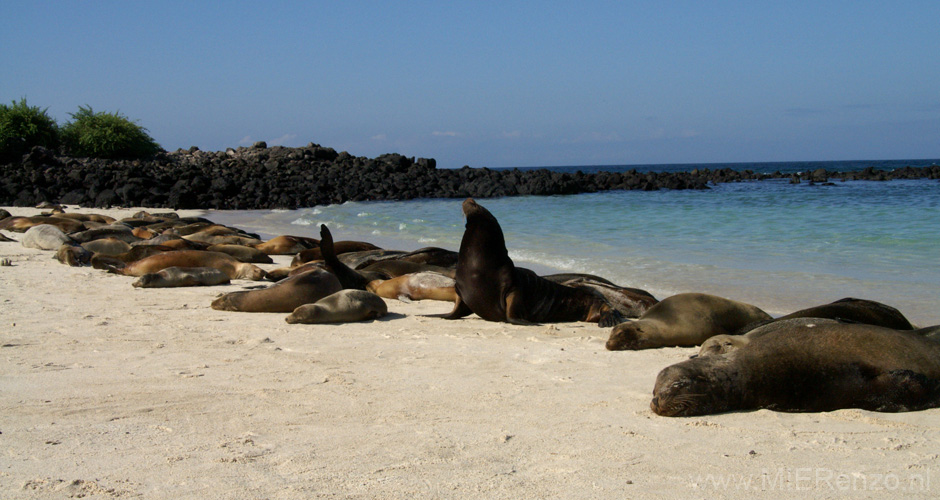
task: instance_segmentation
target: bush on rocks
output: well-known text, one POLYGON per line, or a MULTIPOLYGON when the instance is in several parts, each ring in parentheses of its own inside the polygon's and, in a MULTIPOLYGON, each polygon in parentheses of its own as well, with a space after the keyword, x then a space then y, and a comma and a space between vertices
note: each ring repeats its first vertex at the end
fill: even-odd
POLYGON ((112 159, 138 159, 151 157, 163 150, 147 132, 145 128, 131 121, 120 113, 94 112, 90 106, 80 106, 78 112, 71 114, 72 120, 61 129, 61 137, 67 154, 73 156, 112 159))
POLYGON ((59 130, 55 120, 47 114, 47 109, 41 109, 36 106, 29 106, 24 97, 19 102, 13 101, 10 105, 0 104, 0 163, 18 161, 35 146, 52 149, 58 148, 59 143, 59 130))

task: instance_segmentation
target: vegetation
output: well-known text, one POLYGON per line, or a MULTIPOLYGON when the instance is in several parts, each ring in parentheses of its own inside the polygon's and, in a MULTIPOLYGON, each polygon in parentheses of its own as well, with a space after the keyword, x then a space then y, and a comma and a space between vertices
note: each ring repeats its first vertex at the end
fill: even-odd
POLYGON ((41 109, 35 106, 29 106, 25 98, 18 102, 13 101, 11 105, 0 104, 0 163, 17 161, 33 147, 38 146, 54 149, 59 146, 59 131, 55 120, 47 114, 47 109, 41 109))
POLYGON ((94 112, 90 106, 80 106, 78 112, 70 114, 72 120, 61 129, 61 138, 67 155, 114 159, 133 159, 151 157, 162 149, 147 132, 147 130, 119 113, 94 112))

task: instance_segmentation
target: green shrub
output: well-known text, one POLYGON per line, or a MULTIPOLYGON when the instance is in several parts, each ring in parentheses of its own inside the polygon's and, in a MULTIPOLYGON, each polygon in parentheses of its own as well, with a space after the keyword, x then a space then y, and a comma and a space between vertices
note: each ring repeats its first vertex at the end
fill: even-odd
POLYGON ((68 155, 75 156, 116 159, 133 159, 151 157, 162 149, 147 132, 145 128, 138 125, 119 113, 94 112, 90 106, 80 107, 77 113, 70 114, 72 120, 61 129, 62 142, 68 155))
POLYGON ((0 163, 16 162, 34 146, 41 146, 53 149, 57 148, 59 143, 59 131, 55 120, 48 115, 46 109, 28 106, 25 97, 18 102, 13 101, 11 105, 0 104, 0 163))

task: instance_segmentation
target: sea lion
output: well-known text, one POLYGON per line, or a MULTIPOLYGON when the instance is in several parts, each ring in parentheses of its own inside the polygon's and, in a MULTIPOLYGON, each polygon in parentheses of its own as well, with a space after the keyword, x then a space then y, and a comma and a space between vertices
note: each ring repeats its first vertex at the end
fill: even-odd
POLYGON ((91 229, 87 229, 83 231, 77 232, 70 235, 74 240, 80 244, 103 238, 112 238, 121 240, 129 244, 142 239, 134 235, 131 228, 127 226, 117 225, 110 225, 91 229))
POLYGON ((4 229, 9 231, 22 233, 35 226, 40 225, 51 225, 56 227, 65 233, 73 233, 84 229, 84 224, 80 221, 49 216, 42 216, 22 217, 16 216, 0 220, 0 229, 4 229))
POLYGON ((306 249, 318 247, 320 241, 313 238, 287 235, 280 235, 261 243, 253 244, 254 247, 269 255, 294 255, 306 249))
POLYGON ((221 270, 227 274, 230 279, 239 279, 260 280, 264 278, 265 273, 261 268, 249 263, 243 263, 227 254, 216 252, 193 250, 174 250, 156 254, 145 258, 128 263, 123 269, 112 269, 113 272, 130 276, 141 276, 145 274, 157 272, 168 267, 213 267, 221 270))
POLYGON ((406 253, 404 251, 396 250, 376 249, 378 250, 369 250, 348 252, 337 254, 337 258, 346 265, 352 269, 359 270, 377 263, 394 260, 406 253))
POLYGON ((0 234, 0 242, 16 242, 19 240, 12 239, 1 233, 0 234))
POLYGON ((742 347, 748 343, 754 338, 785 328, 791 328, 795 326, 804 326, 811 328, 821 324, 839 324, 838 320, 823 318, 791 318, 771 322, 751 330, 744 334, 731 335, 723 334, 713 336, 705 340, 701 345, 698 354, 693 356, 704 356, 725 354, 742 347))
MULTIPOLYGON (((378 250, 383 250, 378 247, 368 242, 354 241, 337 241, 332 243, 334 255, 338 255, 346 253, 363 251, 378 250)), ((308 262, 316 260, 325 260, 321 250, 322 244, 322 229, 321 232, 321 246, 300 251, 292 260, 291 267, 296 266, 308 262)), ((321 225, 321 228, 325 226, 321 225)))
POLYGON ((460 246, 456 270, 456 299, 454 309, 443 318, 457 319, 474 313, 486 320, 528 325, 541 322, 563 322, 578 321, 597 322, 602 326, 611 326, 620 322, 622 318, 603 297, 583 289, 568 287, 540 277, 530 270, 516 267, 508 254, 502 230, 496 218, 487 210, 468 197, 461 206, 467 222, 460 246))
POLYGON ((405 302, 428 299, 452 302, 456 301, 455 278, 434 272, 419 272, 400 276, 386 280, 377 280, 368 283, 367 290, 372 292, 384 298, 395 299, 405 302))
POLYGON ((351 289, 345 289, 330 295, 314 303, 300 306, 284 319, 291 324, 301 323, 308 324, 359 322, 379 318, 388 314, 387 305, 382 298, 368 291, 351 289))
POLYGON ((425 272, 431 272, 440 274, 454 278, 456 274, 456 269, 414 262, 393 259, 375 262, 361 269, 362 272, 367 272, 376 273, 384 277, 382 279, 391 279, 409 274, 425 272))
POLYGON ((31 227, 26 231, 21 241, 22 247, 44 250, 57 250, 64 244, 71 244, 75 242, 58 227, 53 225, 42 224, 31 227))
POLYGON ((122 269, 129 263, 143 259, 158 254, 173 251, 176 249, 159 245, 150 245, 148 246, 131 247, 131 249, 124 253, 115 255, 101 254, 96 253, 91 260, 91 265, 96 269, 103 269, 107 270, 122 269))
POLYGON ((205 235, 202 233, 195 233, 189 235, 183 236, 183 238, 191 241, 205 243, 212 245, 225 244, 230 244, 250 246, 261 243, 261 239, 235 234, 226 234, 212 235, 214 234, 205 235))
POLYGON ((398 260, 443 267, 448 268, 452 268, 456 267, 458 256, 458 252, 437 247, 425 247, 420 249, 409 252, 397 257, 398 260))
POLYGON ((65 243, 56 251, 56 259, 62 263, 74 267, 78 267, 90 264, 91 259, 94 254, 81 246, 70 243, 65 243))
POLYGON ((106 224, 112 224, 117 220, 112 217, 100 214, 71 213, 59 212, 55 216, 59 218, 67 218, 77 220, 83 222, 94 222, 106 224))
POLYGON ((269 264, 274 262, 267 253, 253 247, 243 245, 223 244, 209 246, 206 250, 220 252, 228 254, 234 257, 241 262, 258 263, 264 263, 269 264))
POLYGON ((799 325, 775 331, 752 340, 745 346, 725 355, 698 357, 665 368, 657 376, 650 407, 655 413, 665 416, 693 416, 739 410, 764 409, 793 412, 815 412, 851 408, 890 412, 913 411, 940 406, 940 343, 912 332, 862 324, 821 324, 814 327, 799 325))
POLYGON ((367 283, 372 280, 347 266, 338 259, 335 250, 335 246, 332 235, 326 225, 321 225, 320 252, 323 260, 330 271, 338 278, 344 289, 351 289, 366 290, 367 283))
POLYGON ((733 334, 747 325, 772 318, 770 315, 755 306, 712 295, 697 293, 684 293, 669 297, 654 305, 638 319, 625 322, 614 327, 606 344, 607 350, 634 350, 673 346, 697 346, 710 337, 721 334, 733 334))
POLYGON ((854 298, 844 298, 834 302, 797 311, 778 318, 773 321, 785 320, 795 318, 827 318, 844 322, 861 323, 902 330, 911 330, 915 328, 900 311, 888 305, 874 301, 854 298))
POLYGON ((211 307, 218 310, 250 312, 291 312, 301 305, 313 303, 342 289, 340 282, 333 274, 322 270, 313 270, 282 280, 264 289, 232 292, 219 297, 212 302, 211 307))
POLYGON ((218 269, 209 267, 178 267, 174 266, 163 269, 155 273, 144 274, 131 285, 138 288, 158 288, 204 286, 212 286, 230 283, 229 275, 218 269))
POLYGON ((82 243, 81 246, 90 252, 102 255, 119 255, 130 251, 133 247, 128 243, 122 240, 115 238, 102 238, 82 243))
POLYGON ((643 289, 616 286, 605 279, 590 275, 566 274, 543 276, 549 280, 566 286, 585 289, 601 295, 609 302, 611 306, 626 318, 638 318, 659 301, 653 295, 643 289))

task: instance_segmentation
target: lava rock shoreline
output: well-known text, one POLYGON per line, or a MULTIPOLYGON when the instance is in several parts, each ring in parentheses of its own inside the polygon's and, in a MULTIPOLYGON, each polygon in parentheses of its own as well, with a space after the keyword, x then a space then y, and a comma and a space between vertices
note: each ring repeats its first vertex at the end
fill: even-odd
POLYGON ((548 170, 495 170, 484 168, 437 169, 435 160, 388 154, 373 158, 357 157, 312 143, 296 148, 258 144, 210 153, 194 148, 161 153, 149 160, 110 160, 57 156, 55 152, 36 146, 17 163, 0 165, 0 205, 33 206, 44 201, 87 207, 138 206, 179 209, 292 209, 351 201, 406 200, 422 198, 486 198, 507 196, 576 194, 612 190, 707 189, 710 184, 788 178, 792 184, 804 181, 823 183, 834 180, 940 179, 940 166, 906 167, 889 171, 870 168, 855 172, 828 172, 822 169, 801 175, 780 173, 760 174, 748 170, 698 169, 687 172, 635 172, 562 173, 548 170))

